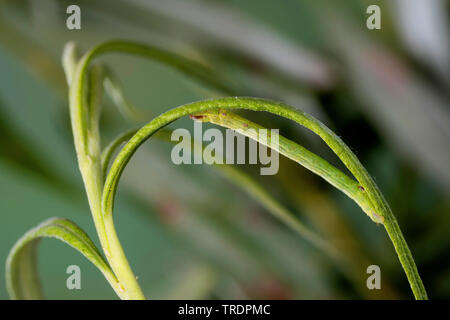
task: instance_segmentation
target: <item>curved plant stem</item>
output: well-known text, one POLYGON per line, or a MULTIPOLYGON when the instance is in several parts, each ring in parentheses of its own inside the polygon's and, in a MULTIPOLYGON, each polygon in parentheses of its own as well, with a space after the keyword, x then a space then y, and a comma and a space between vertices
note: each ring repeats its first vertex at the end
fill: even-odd
POLYGON ((352 199, 370 216, 370 208, 367 204, 365 193, 361 190, 358 182, 350 178, 345 174, 322 158, 313 153, 296 143, 278 134, 279 141, 277 146, 271 144, 271 133, 269 130, 266 137, 262 138, 258 136, 259 129, 266 129, 259 125, 226 110, 214 110, 201 113, 193 116, 204 122, 209 122, 227 128, 231 129, 260 143, 268 147, 275 148, 275 150, 290 159, 296 162, 325 179, 325 180, 339 189, 352 199))
MULTIPOLYGON (((398 256, 406 274, 415 297, 419 299, 427 299, 427 295, 406 242, 402 235, 395 218, 387 203, 372 179, 357 158, 344 142, 327 127, 315 118, 299 110, 288 105, 257 98, 233 97, 227 98, 199 101, 178 107, 163 114, 154 119, 138 131, 122 149, 114 160, 105 182, 102 197, 102 210, 104 219, 112 222, 113 203, 119 179, 126 165, 138 147, 159 129, 184 116, 194 114, 197 118, 206 116, 206 120, 213 115, 220 118, 221 115, 226 117, 226 113, 222 114, 221 109, 245 109, 255 111, 266 111, 290 119, 314 132, 322 138, 355 177, 358 184, 342 183, 342 176, 338 174, 339 170, 312 157, 310 153, 303 152, 304 163, 309 164, 307 168, 319 175, 353 199, 375 223, 383 223, 393 243, 398 256), (359 197, 352 197, 356 194, 363 194, 359 197), (324 171, 320 169, 325 165, 324 171)), ((299 152, 305 151, 300 149, 299 152)))
MULTIPOLYGON (((324 160, 286 139, 285 143, 288 147, 277 150, 320 176, 354 200, 374 222, 384 224, 402 264, 416 299, 426 299, 427 296, 410 251, 389 206, 367 171, 343 141, 324 125, 311 116, 285 104, 252 98, 227 98, 195 102, 171 110, 154 119, 135 134, 117 156, 106 178, 102 193, 99 187, 104 177, 102 173, 100 155, 97 149, 98 143, 94 128, 89 125, 93 113, 89 108, 86 92, 88 88, 86 84, 89 63, 98 55, 109 52, 120 52, 139 55, 165 63, 222 91, 231 92, 218 75, 199 63, 160 49, 141 44, 124 41, 112 41, 100 45, 89 51, 78 63, 71 79, 70 94, 71 117, 75 143, 79 161, 100 240, 108 260, 129 298, 144 298, 126 259, 115 232, 112 214, 115 193, 120 176, 130 158, 140 145, 159 129, 181 117, 191 114, 204 117, 208 121, 223 125, 228 125, 238 131, 239 127, 245 119, 235 117, 230 113, 219 111, 223 109, 244 109, 256 111, 266 111, 292 120, 314 132, 321 137, 342 161, 357 180, 353 180, 324 160), (100 209, 97 203, 100 195, 102 200, 100 209), (91 149, 93 139, 96 145, 91 149)), ((248 134, 249 138, 257 138, 248 134)))
MULTIPOLYGON (((227 179, 246 192, 259 202, 264 207, 276 218, 283 222, 300 236, 327 255, 336 262, 340 261, 338 253, 332 246, 319 235, 310 229, 300 221, 297 217, 281 204, 265 190, 250 176, 233 166, 225 164, 218 164, 208 159, 221 174, 227 179)), ((129 140, 138 130, 128 130, 115 138, 102 152, 102 170, 106 178, 108 166, 113 154, 119 147, 123 143, 129 140)), ((171 137, 173 131, 169 129, 163 128, 156 132, 154 136, 159 139, 171 143, 177 143, 171 137)), ((203 147, 198 150, 195 149, 196 145, 194 143, 194 152, 198 152, 202 155, 203 147)))
POLYGON ((101 202, 103 179, 101 169, 99 123, 101 99, 103 91, 104 69, 99 66, 93 66, 89 73, 89 77, 81 72, 82 66, 79 62, 73 73, 69 93, 70 110, 74 140, 80 171, 82 175, 90 208, 96 229, 102 248, 111 267, 119 282, 119 296, 123 299, 141 299, 145 298, 129 265, 117 236, 113 222, 106 223, 102 215, 101 202), (77 84, 84 88, 89 88, 88 95, 78 88, 77 84))
MULTIPOLYGON (((114 272, 123 288, 123 294, 120 298, 131 299, 143 299, 144 296, 129 265, 115 230, 114 224, 110 217, 103 217, 100 203, 103 178, 101 168, 100 149, 100 138, 98 132, 98 122, 100 103, 97 101, 102 92, 100 88, 106 85, 106 89, 113 93, 118 91, 114 88, 116 80, 111 72, 107 70, 106 79, 104 72, 101 77, 93 71, 89 72, 89 64, 98 55, 108 52, 120 52, 139 55, 170 65, 178 70, 196 78, 211 86, 224 92, 231 92, 218 75, 203 65, 194 61, 159 48, 127 41, 111 41, 99 45, 88 52, 78 61, 75 46, 72 42, 66 46, 63 55, 63 62, 69 87, 69 99, 72 127, 76 152, 93 218, 103 251, 114 272), (87 78, 89 73, 93 74, 92 79, 87 78)), ((123 100, 122 96, 112 96, 116 100, 123 100)))
MULTIPOLYGON (((378 198, 374 201, 381 201, 377 206, 382 213, 378 214, 361 198, 364 197, 365 188, 357 184, 357 189, 351 186, 355 181, 347 177, 341 177, 341 172, 330 165, 324 160, 295 143, 279 135, 279 147, 277 151, 289 158, 301 164, 305 167, 321 176, 331 183, 329 178, 324 178, 328 175, 327 170, 336 171, 333 175, 334 178, 339 177, 339 180, 345 181, 344 186, 350 185, 348 193, 338 186, 337 188, 343 191, 358 204, 369 216, 374 215, 373 220, 380 223, 380 217, 385 219, 383 223, 392 241, 409 280, 415 297, 418 299, 426 299, 427 296, 410 251, 402 234, 396 219, 386 201, 382 196, 378 188, 362 165, 359 164, 366 173, 371 182, 366 181, 365 185, 370 185, 378 191, 378 198), (316 164, 324 163, 319 167, 325 171, 320 173, 316 171, 316 164), (312 159, 314 161, 314 165, 309 164, 312 159), (306 157, 303 154, 308 153, 306 157)), ((207 121, 236 131, 270 147, 270 137, 265 141, 261 141, 255 133, 264 128, 250 121, 230 112, 223 112, 215 110, 210 112, 202 113, 201 121, 207 121)))

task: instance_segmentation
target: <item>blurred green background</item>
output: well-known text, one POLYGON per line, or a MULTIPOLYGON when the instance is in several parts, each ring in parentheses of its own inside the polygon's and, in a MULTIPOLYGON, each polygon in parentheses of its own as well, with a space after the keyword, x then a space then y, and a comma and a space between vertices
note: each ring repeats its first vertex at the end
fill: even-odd
MULTIPOLYGON (((450 295, 450 89, 449 2, 443 0, 339 1, 289 0, 194 1, 152 0, 105 1, 1 0, 0 5, 0 244, 0 273, 4 274, 4 261, 15 241, 30 228, 52 216, 66 217, 76 222, 98 243, 77 166, 69 121, 66 85, 60 59, 64 43, 74 40, 84 51, 105 40, 121 38, 159 45, 208 64, 229 80, 237 95, 258 96, 286 102, 312 114, 324 122, 348 144, 373 176, 391 206, 414 256, 430 298, 448 299, 450 295), (82 14, 82 30, 66 30, 66 7, 78 3, 82 14), (366 28, 366 9, 371 3, 381 6, 382 29, 370 31, 366 28)), ((310 172, 288 160, 280 158, 280 172, 274 176, 259 176, 256 166, 239 166, 249 172, 274 196, 339 250, 344 268, 339 268, 319 251, 272 217, 256 202, 220 176, 209 166, 175 166, 170 159, 171 146, 151 139, 137 153, 125 171, 116 202, 115 221, 124 249, 147 297, 158 299, 375 299, 412 298, 409 286, 383 226, 376 226, 351 200, 310 172), (368 290, 366 268, 372 264, 380 265, 382 275, 382 290, 368 290)), ((126 95, 135 105, 156 114, 185 103, 222 95, 169 68, 139 58, 116 54, 100 58, 113 66, 123 84, 126 95)), ((39 252, 39 269, 46 297, 50 299, 116 299, 115 294, 99 272, 76 251, 57 241, 43 239, 39 252), (65 269, 72 264, 80 265, 82 274, 81 290, 67 290, 65 269)), ((342 168, 338 160, 318 138, 289 122, 263 114, 246 113, 250 119, 273 128, 342 168)), ((100 124, 105 144, 124 129, 140 124, 125 120, 108 102, 100 124)), ((183 118, 171 126, 192 129, 192 121, 183 118)), ((0 298, 8 299, 3 275, 0 279, 0 298)))

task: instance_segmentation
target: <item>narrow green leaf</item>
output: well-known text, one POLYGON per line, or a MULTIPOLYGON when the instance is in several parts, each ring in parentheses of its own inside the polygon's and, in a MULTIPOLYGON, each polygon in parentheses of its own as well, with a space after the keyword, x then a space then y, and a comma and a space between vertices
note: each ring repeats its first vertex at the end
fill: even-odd
POLYGON ((142 119, 146 119, 150 118, 150 113, 147 111, 141 110, 135 107, 135 106, 128 102, 123 91, 122 86, 118 78, 111 68, 107 67, 106 66, 104 83, 103 83, 105 91, 110 98, 114 103, 117 108, 124 118, 129 119, 135 121, 142 121, 142 119))
MULTIPOLYGON (((70 86, 69 97, 72 125, 74 132, 75 141, 79 142, 77 146, 77 153, 86 151, 86 123, 85 119, 87 110, 83 105, 86 91, 86 82, 88 68, 91 61, 102 54, 117 52, 136 55, 151 59, 170 66, 179 71, 187 75, 196 79, 210 87, 214 88, 226 93, 230 94, 234 91, 223 81, 224 76, 212 70, 203 64, 196 61, 157 47, 123 40, 116 40, 103 43, 95 47, 86 53, 79 61, 75 69, 67 68, 66 72, 73 73, 73 80, 70 86)), ((65 56, 70 56, 70 46, 69 45, 68 52, 65 56)))
MULTIPOLYGON (((249 126, 245 119, 232 118, 224 112, 225 118, 220 116, 223 109, 242 109, 268 112, 291 120, 315 133, 330 147, 356 179, 352 179, 324 160, 300 146, 292 144, 285 138, 287 148, 277 150, 323 178, 355 201, 374 222, 383 224, 392 241, 416 299, 427 299, 427 295, 413 258, 392 211, 372 178, 356 156, 338 136, 322 123, 313 117, 289 105, 257 98, 239 97, 214 99, 195 102, 178 107, 158 116, 133 135, 117 156, 105 180, 103 192, 96 192, 96 200, 101 193, 101 219, 111 238, 107 247, 111 250, 107 254, 109 260, 118 277, 135 293, 137 298, 143 297, 132 273, 116 235, 112 216, 115 195, 120 177, 129 160, 143 142, 160 129, 183 116, 195 115, 208 121, 222 125, 227 123, 237 124, 236 130, 249 126)), ((167 64, 222 91, 228 91, 220 77, 200 64, 180 56, 158 48, 125 41, 111 41, 97 46, 84 55, 76 67, 73 84, 70 88, 70 104, 72 124, 76 143, 77 154, 85 153, 87 144, 85 114, 88 109, 83 106, 85 97, 85 84, 89 63, 100 54, 110 52, 120 52, 139 55, 167 64)), ((99 163, 96 178, 96 186, 101 178, 101 166, 99 163)), ((98 216, 98 206, 96 204, 94 216, 98 216)), ((106 150, 106 158, 113 154, 106 150)), ((106 171, 105 164, 107 160, 103 162, 103 170, 106 171)), ((252 139, 257 138, 247 134, 252 139)), ((245 130, 239 131, 244 134, 245 130)))
POLYGON ((112 217, 115 194, 120 177, 129 160, 139 147, 143 143, 159 129, 180 118, 187 115, 194 115, 198 118, 207 117, 206 121, 210 120, 212 112, 220 117, 222 109, 243 109, 255 111, 263 111, 287 118, 307 128, 318 135, 333 151, 355 177, 358 183, 346 183, 349 177, 342 179, 345 175, 324 160, 320 161, 304 148, 298 149, 299 157, 304 159, 301 164, 320 176, 354 200, 374 222, 383 224, 392 241, 400 261, 404 269, 416 299, 427 299, 427 295, 410 250, 403 236, 393 213, 374 181, 356 156, 344 142, 338 136, 322 123, 313 117, 291 106, 284 104, 263 99, 244 97, 230 97, 226 98, 198 101, 178 107, 160 115, 151 121, 137 132, 122 149, 116 157, 106 178, 102 196, 102 213, 104 218, 112 222, 112 217))
MULTIPOLYGON (((274 198, 249 175, 233 166, 226 164, 214 164, 214 168, 218 170, 220 174, 252 197, 257 201, 271 214, 296 232, 297 234, 333 259, 338 260, 339 256, 335 249, 319 235, 304 224, 291 212, 274 198)), ((126 131, 115 138, 102 152, 102 168, 103 176, 106 178, 108 166, 113 154, 119 147, 122 143, 126 142, 138 131, 134 129, 126 131)), ((171 143, 176 143, 171 139, 172 129, 163 128, 155 133, 155 138, 171 143)), ((196 150, 194 143, 194 152, 202 154, 203 150, 203 146, 196 150)))
POLYGON ((52 218, 43 222, 34 228, 30 230, 21 238, 16 243, 9 253, 6 264, 6 280, 8 293, 12 299, 42 299, 43 296, 37 273, 36 254, 37 246, 41 238, 56 238, 68 244, 80 252, 100 270, 116 292, 120 289, 117 280, 111 269, 87 234, 74 223, 69 220, 61 218, 52 218))

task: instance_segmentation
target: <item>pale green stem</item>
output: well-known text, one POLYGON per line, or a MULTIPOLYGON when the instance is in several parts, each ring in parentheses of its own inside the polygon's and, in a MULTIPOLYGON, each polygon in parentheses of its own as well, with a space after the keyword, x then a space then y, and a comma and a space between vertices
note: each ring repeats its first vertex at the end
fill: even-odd
POLYGON ((114 225, 109 219, 104 219, 102 214, 101 203, 103 180, 101 169, 100 146, 100 139, 98 126, 100 113, 100 104, 98 100, 103 88, 103 76, 95 67, 91 72, 91 78, 89 78, 89 97, 81 90, 87 85, 85 81, 77 81, 81 78, 83 78, 82 65, 78 64, 70 88, 70 108, 75 147, 79 164, 95 226, 101 245, 106 257, 118 280, 121 291, 119 295, 122 299, 144 299, 144 296, 130 267, 124 253, 117 236, 114 225))
MULTIPOLYGON (((159 48, 127 41, 111 41, 99 45, 88 52, 76 63, 76 54, 74 45, 70 44, 66 49, 63 56, 63 64, 66 70, 67 78, 70 87, 69 94, 69 101, 73 133, 77 155, 93 217, 97 232, 103 249, 110 264, 125 292, 122 298, 137 299, 143 299, 144 297, 136 279, 128 263, 116 233, 113 221, 111 216, 103 217, 98 205, 101 194, 99 186, 103 180, 98 149, 101 141, 98 136, 98 119, 89 107, 86 91, 89 87, 86 84, 89 63, 98 55, 108 52, 120 52, 140 55, 167 64, 224 92, 230 92, 230 90, 213 71, 203 65, 192 60, 164 50, 159 48)), ((106 81, 106 87, 113 90, 114 78, 111 82, 106 81)))

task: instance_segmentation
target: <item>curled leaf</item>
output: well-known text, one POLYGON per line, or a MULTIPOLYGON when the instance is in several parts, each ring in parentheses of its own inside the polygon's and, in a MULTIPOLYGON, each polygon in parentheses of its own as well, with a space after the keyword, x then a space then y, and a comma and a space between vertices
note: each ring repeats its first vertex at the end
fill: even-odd
POLYGON ((58 239, 68 244, 80 252, 100 270, 115 290, 120 290, 115 276, 95 245, 86 233, 75 224, 69 220, 61 218, 52 218, 43 222, 26 233, 16 243, 9 253, 6 264, 6 283, 9 294, 12 299, 42 299, 43 296, 37 273, 36 254, 36 250, 40 239, 45 237, 58 239))

